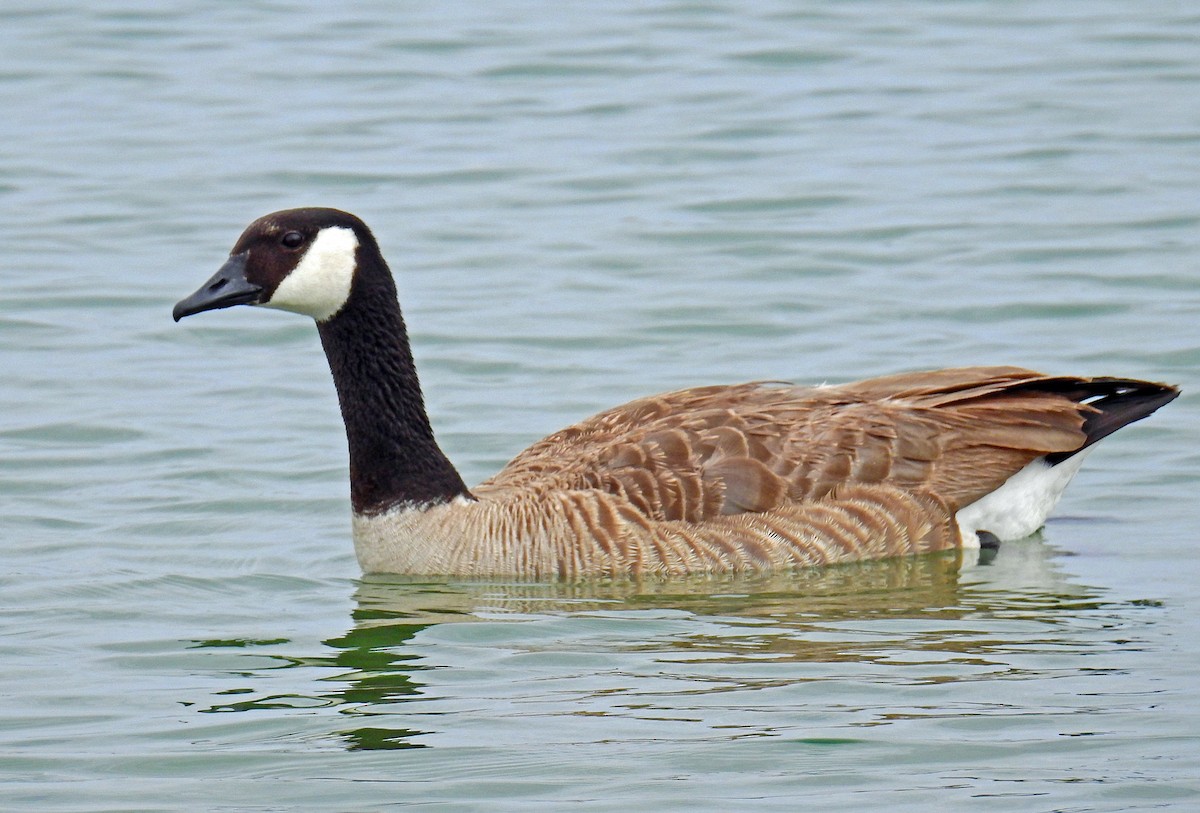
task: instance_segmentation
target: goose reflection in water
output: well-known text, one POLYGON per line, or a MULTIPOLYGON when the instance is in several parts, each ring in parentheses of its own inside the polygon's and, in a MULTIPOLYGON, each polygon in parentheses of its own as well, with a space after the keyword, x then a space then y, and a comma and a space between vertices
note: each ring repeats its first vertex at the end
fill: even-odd
MULTIPOLYGON (((1094 654, 1095 642, 1078 634, 1129 610, 1105 602, 1101 591, 1073 583, 1060 572, 1053 548, 1035 538, 1010 544, 990 566, 964 568, 960 551, 751 578, 710 577, 668 582, 617 581, 568 583, 447 581, 395 576, 368 577, 357 584, 352 626, 315 655, 281 654, 279 642, 267 641, 269 667, 240 672, 257 684, 271 684, 282 669, 319 670, 319 691, 307 695, 251 690, 243 697, 208 706, 205 712, 337 710, 330 733, 354 751, 445 745, 502 720, 564 716, 680 721, 680 710, 729 702, 733 717, 750 717, 718 736, 775 736, 784 724, 771 711, 778 699, 769 693, 806 684, 827 710, 841 708, 857 726, 885 724, 915 712, 889 700, 896 687, 1045 677, 1044 668, 1023 656, 1041 650, 1094 654)), ((795 699, 780 714, 796 713, 795 699)), ((989 713, 983 701, 973 713, 989 713)))

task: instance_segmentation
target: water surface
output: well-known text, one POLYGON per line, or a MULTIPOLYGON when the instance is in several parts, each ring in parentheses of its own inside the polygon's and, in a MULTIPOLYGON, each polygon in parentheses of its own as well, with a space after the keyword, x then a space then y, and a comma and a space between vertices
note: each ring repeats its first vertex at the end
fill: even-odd
POLYGON ((0 806, 11 811, 341 810, 417 806, 437 810, 855 810, 1190 811, 1200 790, 1196 508, 1197 259, 1200 255, 1200 17, 1183 6, 891 3, 610 3, 602 5, 362 3, 340 10, 265 3, 145 5, 10 5, 0 12, 0 239, 0 461, 0 806), (673 387, 769 377, 817 383, 954 363, 1016 363, 1062 373, 1131 375, 1183 384, 1185 397, 1094 453, 1047 530, 983 564, 941 556, 755 579, 568 585, 360 579, 349 540, 345 450, 335 398, 312 325, 285 314, 238 309, 171 324, 170 306, 215 271, 245 223, 267 211, 301 204, 345 207, 372 224, 396 273, 436 430, 469 483, 483 479, 535 438, 624 399, 673 387))

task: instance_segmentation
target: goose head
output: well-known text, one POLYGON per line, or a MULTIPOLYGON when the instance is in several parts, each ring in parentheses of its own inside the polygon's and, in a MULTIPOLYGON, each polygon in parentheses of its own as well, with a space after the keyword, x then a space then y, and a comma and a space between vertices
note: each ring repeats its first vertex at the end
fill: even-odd
POLYGON ((355 286, 363 256, 378 256, 378 248, 371 233, 360 219, 344 211, 326 208, 302 208, 277 212, 260 218, 249 225, 235 244, 228 259, 215 274, 194 293, 178 302, 172 311, 175 321, 200 312, 247 304, 286 310, 310 316, 319 323, 328 322, 344 309, 355 286))

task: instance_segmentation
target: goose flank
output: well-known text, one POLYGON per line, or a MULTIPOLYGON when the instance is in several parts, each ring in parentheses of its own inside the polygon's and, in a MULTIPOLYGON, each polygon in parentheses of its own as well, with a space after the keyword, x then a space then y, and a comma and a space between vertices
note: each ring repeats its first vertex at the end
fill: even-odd
POLYGON ((307 314, 315 320, 335 385, 348 439, 354 543, 363 571, 429 575, 562 577, 670 575, 793 568, 929 552, 1025 536, 1039 529, 1094 443, 1175 399, 1174 386, 1128 379, 1045 375, 1017 367, 971 367, 899 374, 836 386, 803 387, 771 382, 701 387, 634 400, 550 435, 522 452, 492 478, 470 489, 437 444, 427 415, 393 278, 370 229, 354 215, 334 209, 308 208, 277 212, 250 223, 215 276, 174 307, 174 318, 245 303, 307 314))

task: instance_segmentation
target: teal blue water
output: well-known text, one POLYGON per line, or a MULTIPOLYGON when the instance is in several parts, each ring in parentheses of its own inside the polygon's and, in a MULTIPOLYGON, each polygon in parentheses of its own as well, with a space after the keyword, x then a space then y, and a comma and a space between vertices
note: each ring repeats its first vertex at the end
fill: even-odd
POLYGON ((1183 4, 859 2, 820 4, 683 0, 663 3, 356 3, 343 8, 284 3, 6 4, 0 18, 0 809, 21 811, 588 810, 1192 811, 1200 797, 1200 647, 1197 369, 1200 364, 1200 14, 1183 4), (241 308, 172 324, 170 305, 210 276, 251 218, 299 204, 349 208, 372 224, 395 271, 436 430, 469 483, 484 478, 532 440, 600 409, 642 394, 688 385, 767 378, 820 382, 953 364, 1015 363, 1063 373, 1132 375, 1182 384, 1183 398, 1099 448, 1041 536, 1005 546, 990 565, 941 556, 755 579, 605 585, 491 584, 359 577, 350 542, 344 437, 315 330, 301 317, 241 308))

